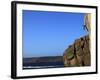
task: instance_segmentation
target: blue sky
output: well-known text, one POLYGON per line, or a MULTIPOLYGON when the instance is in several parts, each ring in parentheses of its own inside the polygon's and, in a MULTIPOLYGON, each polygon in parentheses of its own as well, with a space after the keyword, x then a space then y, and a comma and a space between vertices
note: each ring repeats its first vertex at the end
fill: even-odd
POLYGON ((23 42, 22 46, 23 48, 23 57, 34 57, 51 56, 62 56, 64 51, 68 46, 74 42, 74 40, 87 34, 88 33, 84 30, 83 29, 84 14, 85 13, 75 13, 61 12, 57 12, 41 11, 37 11, 23 10, 23 32, 22 30, 23 40, 22 38, 23 42))

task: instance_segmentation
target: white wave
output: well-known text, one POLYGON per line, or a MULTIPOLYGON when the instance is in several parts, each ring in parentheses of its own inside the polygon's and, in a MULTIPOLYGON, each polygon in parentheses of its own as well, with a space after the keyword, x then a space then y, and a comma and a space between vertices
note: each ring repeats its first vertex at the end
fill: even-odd
POLYGON ((56 66, 25 66, 22 68, 29 68, 27 69, 36 68, 51 68, 56 66))

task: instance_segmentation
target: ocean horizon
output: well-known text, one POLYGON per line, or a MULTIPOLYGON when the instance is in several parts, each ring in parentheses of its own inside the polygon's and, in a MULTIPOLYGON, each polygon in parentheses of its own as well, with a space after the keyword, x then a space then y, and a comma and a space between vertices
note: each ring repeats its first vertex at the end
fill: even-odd
POLYGON ((23 69, 36 69, 49 68, 57 68, 64 67, 63 59, 62 56, 57 56, 53 57, 44 57, 30 58, 24 58, 23 61, 23 69))

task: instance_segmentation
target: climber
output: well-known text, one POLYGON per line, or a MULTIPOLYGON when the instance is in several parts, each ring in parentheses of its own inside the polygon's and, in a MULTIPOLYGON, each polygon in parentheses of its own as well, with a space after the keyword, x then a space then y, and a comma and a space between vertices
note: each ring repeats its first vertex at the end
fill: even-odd
POLYGON ((84 16, 84 22, 83 29, 87 31, 88 32, 90 32, 90 14, 86 13, 84 16))
POLYGON ((86 25, 83 25, 83 29, 89 31, 86 25))

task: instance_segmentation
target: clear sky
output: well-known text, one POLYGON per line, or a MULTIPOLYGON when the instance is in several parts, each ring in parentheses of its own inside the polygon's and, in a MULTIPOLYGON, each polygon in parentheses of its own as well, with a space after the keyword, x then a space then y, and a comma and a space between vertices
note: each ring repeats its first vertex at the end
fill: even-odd
POLYGON ((87 34, 87 32, 83 29, 82 25, 83 26, 84 17, 84 13, 75 13, 61 12, 57 12, 41 11, 37 11, 23 10, 23 32, 22 30, 23 40, 22 38, 23 42, 23 57, 33 57, 50 56, 62 56, 63 54, 63 53, 68 46, 74 42, 74 40, 87 34))

